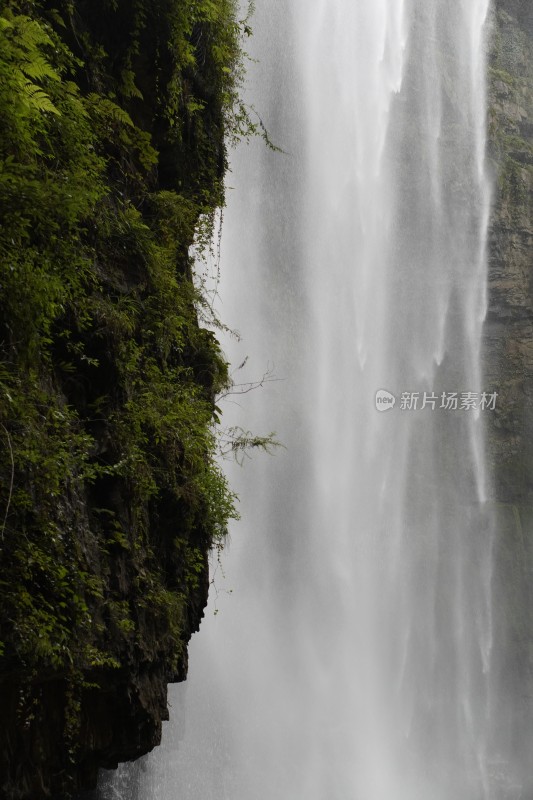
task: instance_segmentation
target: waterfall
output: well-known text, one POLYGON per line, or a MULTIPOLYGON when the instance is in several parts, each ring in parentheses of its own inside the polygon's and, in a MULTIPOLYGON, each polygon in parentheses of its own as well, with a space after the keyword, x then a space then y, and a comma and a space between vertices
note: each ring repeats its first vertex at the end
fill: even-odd
POLYGON ((495 527, 490 508, 490 478, 485 467, 484 428, 493 398, 485 397, 480 361, 481 333, 486 310, 486 250, 491 191, 485 168, 485 47, 488 0, 265 0, 257 8, 248 93, 283 153, 270 152, 258 141, 233 154, 222 250, 221 316, 243 336, 226 344, 234 365, 251 356, 236 382, 256 381, 268 373, 264 386, 227 404, 226 419, 261 433, 274 428, 285 449, 231 469, 231 480, 241 498, 242 521, 233 529, 202 629, 191 645, 189 681, 171 691, 171 719, 160 750, 135 768, 132 780, 142 800, 438 800, 488 800, 517 797, 502 776, 491 662, 494 645, 491 589, 495 527))

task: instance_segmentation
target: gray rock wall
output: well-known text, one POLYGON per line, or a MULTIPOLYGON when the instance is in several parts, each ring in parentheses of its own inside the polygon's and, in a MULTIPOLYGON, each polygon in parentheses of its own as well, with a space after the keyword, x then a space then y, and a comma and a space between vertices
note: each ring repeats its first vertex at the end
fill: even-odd
POLYGON ((492 469, 493 498, 496 520, 492 597, 495 628, 492 679, 495 685, 499 706, 492 711, 498 724, 499 741, 506 743, 508 761, 513 764, 512 771, 521 780, 525 798, 531 796, 530 739, 533 728, 533 252, 532 196, 533 192, 533 4, 528 0, 498 0, 492 12, 492 34, 489 79, 489 157, 493 175, 493 203, 489 248, 488 314, 485 329, 485 385, 499 394, 496 412, 487 416, 488 454, 492 469))
POLYGON ((496 5, 493 15, 489 92, 489 155, 493 173, 494 198, 489 257, 489 310, 486 328, 485 359, 486 382, 499 394, 497 410, 489 425, 490 455, 494 469, 496 500, 506 503, 531 504, 533 500, 533 326, 532 216, 533 172, 533 42, 530 7, 523 3, 506 1, 496 5))

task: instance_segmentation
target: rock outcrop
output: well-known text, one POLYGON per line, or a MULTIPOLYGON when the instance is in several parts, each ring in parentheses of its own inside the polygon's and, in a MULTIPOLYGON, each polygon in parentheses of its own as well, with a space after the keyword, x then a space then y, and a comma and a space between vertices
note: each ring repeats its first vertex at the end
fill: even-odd
POLYGON ((56 800, 95 783, 98 769, 145 754, 160 741, 161 721, 167 717, 167 683, 186 678, 188 640, 199 625, 207 599, 209 549, 221 544, 234 501, 216 460, 216 395, 228 382, 227 368, 214 335, 199 323, 210 307, 193 275, 189 249, 210 242, 216 208, 223 203, 223 178, 226 167, 225 136, 245 134, 249 122, 238 100, 241 28, 232 1, 130 0, 5 0, 0 3, 0 442, 0 792, 3 800, 56 800))

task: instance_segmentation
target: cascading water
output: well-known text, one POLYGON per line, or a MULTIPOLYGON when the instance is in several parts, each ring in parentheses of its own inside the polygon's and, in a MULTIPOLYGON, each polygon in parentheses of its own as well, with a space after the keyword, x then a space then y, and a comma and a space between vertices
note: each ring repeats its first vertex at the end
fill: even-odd
POLYGON ((273 0, 259 6, 255 24, 258 65, 251 68, 252 97, 285 154, 270 153, 257 142, 236 153, 225 221, 223 254, 222 319, 240 330, 244 343, 227 342, 234 364, 250 353, 250 371, 237 380, 255 380, 271 364, 278 379, 251 393, 228 417, 254 431, 275 428, 286 449, 267 459, 251 461, 231 479, 242 500, 242 518, 224 561, 226 576, 217 578, 219 615, 210 613, 192 646, 189 682, 173 690, 174 719, 157 754, 121 778, 143 800, 484 800, 518 797, 498 763, 505 748, 498 731, 491 666, 493 635, 491 592, 493 536, 484 450, 485 389, 480 367, 481 332, 485 314, 486 248, 490 193, 485 167, 485 30, 488 0, 273 0), (376 409, 378 390, 397 403, 385 413, 376 409))

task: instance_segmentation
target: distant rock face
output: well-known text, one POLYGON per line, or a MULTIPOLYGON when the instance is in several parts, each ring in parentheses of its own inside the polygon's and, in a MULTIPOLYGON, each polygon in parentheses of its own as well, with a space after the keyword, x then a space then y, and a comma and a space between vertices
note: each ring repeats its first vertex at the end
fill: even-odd
POLYGON ((532 7, 529 2, 501 0, 493 11, 489 91, 489 157, 493 168, 494 192, 489 255, 489 302, 485 347, 485 375, 490 387, 499 394, 497 411, 489 424, 489 451, 494 467, 496 500, 506 503, 531 504, 533 500, 533 449, 531 445, 533 430, 533 277, 531 247, 533 243, 532 203, 533 187, 533 61, 532 7))
POLYGON ((484 357, 485 384, 498 393, 497 410, 487 418, 488 456, 491 463, 493 484, 492 491, 496 523, 492 593, 495 644, 491 679, 498 688, 499 705, 493 712, 509 748, 509 759, 524 768, 523 785, 530 783, 529 739, 533 718, 533 316, 533 228, 532 213, 533 179, 533 5, 529 0, 496 0, 491 17, 492 24, 489 81, 488 154, 493 173, 493 203, 489 245, 488 310, 485 328, 484 357))

